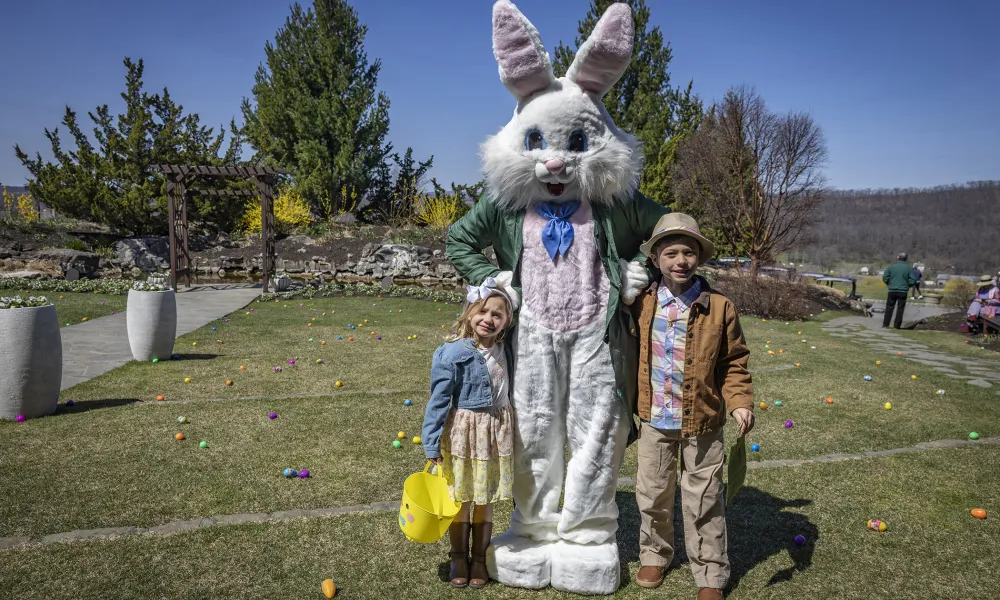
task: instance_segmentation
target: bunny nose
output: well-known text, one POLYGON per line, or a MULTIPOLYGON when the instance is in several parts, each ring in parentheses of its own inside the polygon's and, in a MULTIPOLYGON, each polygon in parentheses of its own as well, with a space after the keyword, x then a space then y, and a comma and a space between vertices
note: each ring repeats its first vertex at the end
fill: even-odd
POLYGON ((563 160, 559 159, 549 159, 544 164, 546 168, 549 172, 553 174, 557 174, 564 170, 565 164, 563 160))

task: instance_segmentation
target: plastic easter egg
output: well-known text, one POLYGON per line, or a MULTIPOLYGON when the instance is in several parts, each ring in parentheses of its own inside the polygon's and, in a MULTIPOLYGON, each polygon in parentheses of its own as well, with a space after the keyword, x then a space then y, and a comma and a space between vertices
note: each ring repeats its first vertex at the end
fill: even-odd
POLYGON ((159 359, 154 357, 151 361, 153 363, 158 363, 159 359))
POLYGON ((805 545, 806 541, 805 537, 801 535, 797 535, 794 539, 794 542, 797 547, 801 547, 805 545))
POLYGON ((188 420, 186 416, 179 416, 177 419, 178 423, 184 424, 188 422, 188 420))
POLYGON ((765 402, 761 401, 758 406, 761 410, 765 410, 767 409, 767 405, 765 402))
POLYGON ((864 381, 872 381, 872 376, 868 375, 864 375, 866 376, 863 376, 864 381))
POLYGON ((192 381, 193 380, 189 377, 186 377, 184 380, 185 383, 191 383, 192 381))
POLYGON ((336 595, 337 587, 332 579, 327 579, 322 582, 321 588, 322 592, 326 598, 331 599, 336 595))
POLYGON ((793 427, 793 423, 791 420, 787 420, 784 424, 784 427, 787 428, 791 428, 793 427))
POLYGON ((309 342, 313 342, 313 338, 309 338, 308 341, 309 342))
POLYGON ((323 362, 323 360, 321 359, 317 359, 316 362, 316 364, 322 364, 323 362))
POLYGON ((199 445, 200 448, 204 449, 208 448, 208 442, 206 441, 201 441, 199 445))
POLYGON ((289 478, 295 475, 292 474, 297 474, 293 469, 289 468, 285 468, 283 472, 284 477, 289 478))
POLYGON ((157 395, 155 399, 157 401, 164 401, 165 399, 166 398, 162 395, 157 395))
POLYGON ((176 360, 180 359, 180 355, 178 354, 174 354, 172 357, 172 359, 176 360))
POLYGON ((412 401, 410 399, 406 399, 405 401, 404 399, 404 406, 410 406, 412 405, 412 401))
POLYGON ((829 404, 833 404, 834 402, 833 398, 831 397, 827 397, 826 399, 826 403, 829 404))
POLYGON ((754 452, 758 452, 760 449, 760 445, 757 443, 753 443, 755 444, 751 444, 750 449, 754 452))
POLYGON ((278 418, 278 414, 274 412, 270 412, 267 417, 271 420, 273 420, 278 418))
POLYGON ((382 339, 382 337, 381 336, 377 336, 376 340, 377 339, 379 341, 383 340, 382 339))
POLYGON ((290 359, 288 362, 289 365, 295 365, 295 359, 290 359))
POLYGON ((887 524, 883 521, 876 519, 872 519, 867 521, 867 527, 875 531, 881 532, 885 532, 887 529, 887 524))
POLYGON ((783 402, 779 400, 774 402, 774 406, 779 407, 783 406, 783 402))
POLYGON ((403 439, 406 437, 405 432, 401 431, 400 430, 397 434, 397 438, 402 439, 403 439))
POLYGON ((342 336, 338 335, 337 338, 338 340, 342 340, 343 339, 342 336))
POLYGON ((885 410, 890 410, 892 409, 892 405, 891 402, 886 402, 884 405, 885 410))
POLYGON ((338 380, 335 383, 335 387, 341 387, 344 385, 342 381, 338 380))
POLYGON ((987 519, 987 511, 982 508, 975 508, 970 511, 970 515, 978 519, 987 519))
POLYGON ((232 386, 234 382, 230 379, 228 379, 225 381, 225 385, 230 386, 232 386))
POLYGON ((217 328, 216 327, 212 327, 211 329, 212 331, 216 331, 217 328))
POLYGON ((310 471, 307 469, 303 469, 298 472, 298 477, 301 478, 308 478, 310 475, 310 471))
POLYGON ((898 352, 898 356, 903 356, 903 352, 899 351, 901 352, 898 352))
POLYGON ((192 346, 195 347, 193 346, 197 346, 197 342, 192 342, 192 346))
POLYGON ((801 364, 799 363, 795 363, 795 367, 798 368, 802 367, 801 366, 801 364))
POLYGON ((67 407, 71 407, 75 404, 73 400, 67 400, 65 404, 66 404, 67 407))
POLYGON ((26 419, 25 415, 21 414, 17 414, 15 418, 15 422, 24 422, 26 419))
POLYGON ((876 366, 881 366, 881 361, 877 361, 875 362, 876 366))
POLYGON ((911 379, 914 380, 918 379, 917 378, 917 376, 915 375, 911 375, 911 379))
POLYGON ((245 365, 241 365, 240 367, 240 371, 245 371, 246 369, 245 365))
POLYGON ((392 446, 397 449, 401 448, 402 446, 401 442, 399 440, 395 440, 392 442, 392 446))
POLYGON ((977 440, 981 437, 980 436, 977 432, 974 431, 969 433, 969 439, 973 440, 977 440))
POLYGON ((420 437, 418 436, 416 436, 412 438, 412 443, 417 445, 421 444, 422 441, 420 437))
POLYGON ((175 439, 179 441, 184 440, 185 438, 184 434, 179 432, 176 434, 175 435, 175 439))
POLYGON ((326 345, 326 341, 324 339, 322 342, 321 340, 321 345, 326 345))
POLYGON ((942 396, 945 394, 945 390, 944 389, 940 389, 936 391, 937 395, 942 396))
POLYGON ((352 337, 350 337, 349 336, 348 341, 354 341, 354 338, 352 337))

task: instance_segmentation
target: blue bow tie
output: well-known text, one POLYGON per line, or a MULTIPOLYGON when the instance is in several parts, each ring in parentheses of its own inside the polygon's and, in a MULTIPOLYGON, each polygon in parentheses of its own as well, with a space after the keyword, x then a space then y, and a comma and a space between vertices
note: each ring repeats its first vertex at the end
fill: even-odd
POLYGON ((543 229, 541 236, 542 242, 550 257, 554 261, 559 254, 565 256, 574 238, 574 229, 571 223, 567 221, 581 205, 579 200, 567 202, 543 202, 535 204, 535 208, 539 215, 549 220, 543 229))

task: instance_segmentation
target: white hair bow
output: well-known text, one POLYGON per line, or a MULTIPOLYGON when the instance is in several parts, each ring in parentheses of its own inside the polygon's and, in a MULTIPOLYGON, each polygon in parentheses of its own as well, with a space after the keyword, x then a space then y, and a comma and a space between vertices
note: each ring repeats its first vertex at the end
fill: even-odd
POLYGON ((493 293, 503 293, 496 289, 497 283, 493 277, 487 277, 481 286, 467 286, 467 300, 470 304, 480 300, 484 300, 493 293))

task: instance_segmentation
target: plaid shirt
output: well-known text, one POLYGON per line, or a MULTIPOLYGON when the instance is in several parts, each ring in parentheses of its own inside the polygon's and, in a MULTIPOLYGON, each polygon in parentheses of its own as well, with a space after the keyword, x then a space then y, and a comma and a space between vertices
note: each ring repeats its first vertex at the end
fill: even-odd
POLYGON ((650 359, 651 409, 649 425, 658 429, 679 430, 682 425, 683 386, 686 334, 690 307, 701 294, 700 280, 696 279, 695 284, 679 297, 675 297, 662 282, 658 285, 657 294, 658 302, 651 330, 650 359))

